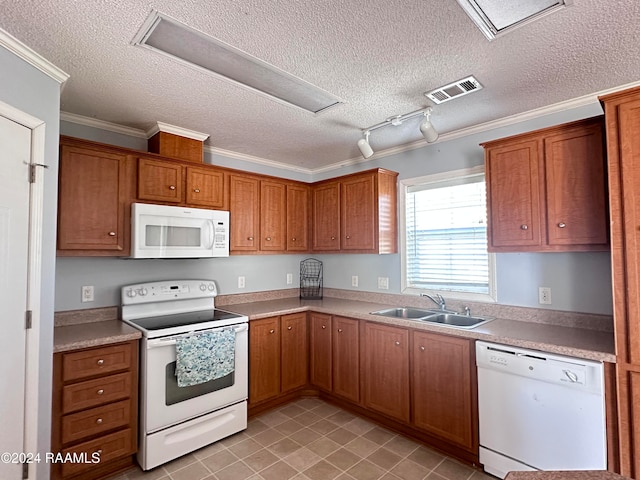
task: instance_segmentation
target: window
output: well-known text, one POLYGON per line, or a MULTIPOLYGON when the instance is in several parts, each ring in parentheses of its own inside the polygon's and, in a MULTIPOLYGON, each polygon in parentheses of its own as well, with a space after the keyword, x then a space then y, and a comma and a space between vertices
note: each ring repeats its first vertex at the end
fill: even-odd
POLYGON ((486 219, 486 198, 484 174, 481 167, 403 181, 404 228, 403 277, 403 292, 436 291, 453 298, 495 301, 494 261, 493 256, 487 252, 486 219))

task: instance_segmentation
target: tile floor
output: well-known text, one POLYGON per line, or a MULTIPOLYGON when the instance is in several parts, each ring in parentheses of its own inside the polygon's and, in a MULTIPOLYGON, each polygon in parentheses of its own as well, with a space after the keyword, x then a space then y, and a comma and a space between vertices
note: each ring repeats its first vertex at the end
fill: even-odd
POLYGON ((445 456, 407 438, 392 432, 316 398, 304 398, 251 419, 246 430, 223 440, 149 471, 131 470, 109 480, 364 480, 496 480, 490 476, 445 456))

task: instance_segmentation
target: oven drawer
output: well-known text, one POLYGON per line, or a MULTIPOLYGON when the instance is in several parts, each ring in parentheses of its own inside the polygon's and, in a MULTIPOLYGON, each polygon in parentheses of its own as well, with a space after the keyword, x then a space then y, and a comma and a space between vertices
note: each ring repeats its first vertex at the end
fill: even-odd
POLYGON ((129 455, 134 453, 133 440, 133 433, 131 429, 126 429, 97 439, 82 443, 62 451, 63 456, 76 454, 76 458, 82 457, 84 462, 66 462, 62 464, 62 475, 65 477, 82 472, 109 461, 110 460, 129 455), (94 458, 94 453, 99 459, 99 463, 92 463, 94 458))
POLYGON ((132 376, 131 372, 126 372, 105 377, 64 386, 62 390, 62 410, 63 414, 97 406, 111 402, 127 398, 131 395, 132 387, 132 376))
POLYGON ((69 353, 63 354, 62 364, 63 380, 64 382, 86 378, 98 375, 103 375, 122 370, 126 370, 130 368, 132 355, 132 347, 130 343, 127 343, 69 353))
POLYGON ((131 400, 126 400, 64 416, 62 419, 62 443, 67 444, 71 442, 78 441, 100 433, 129 425, 131 418, 131 400))

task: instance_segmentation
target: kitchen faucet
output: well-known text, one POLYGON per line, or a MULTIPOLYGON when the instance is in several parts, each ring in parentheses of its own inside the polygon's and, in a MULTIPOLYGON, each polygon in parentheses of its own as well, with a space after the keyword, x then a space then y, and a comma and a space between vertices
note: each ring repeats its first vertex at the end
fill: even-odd
POLYGON ((445 299, 439 294, 435 294, 435 297, 430 295, 426 293, 421 293, 420 295, 428 298, 438 305, 441 311, 446 311, 446 306, 445 299))

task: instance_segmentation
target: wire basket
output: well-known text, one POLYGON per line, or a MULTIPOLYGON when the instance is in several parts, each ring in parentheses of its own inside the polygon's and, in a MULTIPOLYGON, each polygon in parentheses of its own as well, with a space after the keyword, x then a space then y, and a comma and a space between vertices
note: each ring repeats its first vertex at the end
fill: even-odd
POLYGON ((323 265, 321 261, 312 258, 308 258, 300 262, 300 299, 322 299, 323 295, 323 265))

